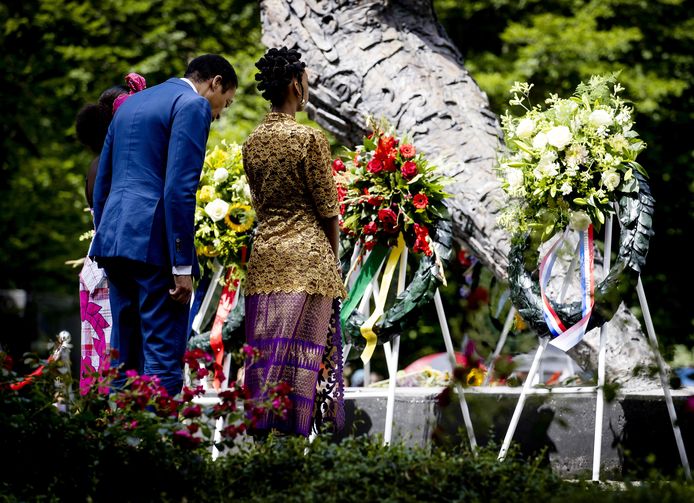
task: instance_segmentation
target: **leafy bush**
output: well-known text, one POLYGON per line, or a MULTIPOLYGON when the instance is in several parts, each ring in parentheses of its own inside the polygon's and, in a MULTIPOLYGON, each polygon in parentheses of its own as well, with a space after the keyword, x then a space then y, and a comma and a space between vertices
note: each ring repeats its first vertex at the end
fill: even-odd
MULTIPOLYGON (((200 434, 221 409, 203 408, 201 416, 183 417, 192 404, 176 399, 176 414, 161 414, 154 400, 138 401, 146 392, 139 391, 122 394, 91 394, 68 409, 63 395, 55 396, 55 380, 65 380, 58 362, 48 362, 28 380, 16 376, 6 355, 0 353, 0 450, 5 458, 0 477, 0 501, 167 501, 359 502, 382 501, 386 502, 443 501, 486 502, 544 501, 551 502, 669 502, 694 500, 694 486, 661 480, 638 486, 604 486, 563 481, 540 463, 540 458, 522 460, 511 453, 504 463, 496 461, 496 450, 482 449, 475 455, 461 448, 431 450, 394 445, 384 449, 379 439, 348 438, 338 443, 323 435, 310 444, 305 439, 271 436, 257 444, 244 437, 236 437, 218 460, 211 460, 209 434, 200 434), (193 424, 201 425, 193 438, 201 438, 200 442, 174 442, 172 433, 193 424)), ((61 385, 62 394, 70 388, 61 385)))

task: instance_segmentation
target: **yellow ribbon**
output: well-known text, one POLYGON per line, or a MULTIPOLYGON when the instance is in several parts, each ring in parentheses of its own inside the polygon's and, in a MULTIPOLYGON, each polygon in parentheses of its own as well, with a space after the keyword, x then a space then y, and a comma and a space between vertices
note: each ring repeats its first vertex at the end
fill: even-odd
POLYGON ((386 263, 384 273, 381 282, 379 295, 376 301, 375 309, 371 315, 360 328, 361 335, 366 339, 366 345, 361 355, 362 363, 366 363, 371 359, 377 343, 377 335, 373 330, 373 326, 383 314, 388 293, 397 264, 405 245, 403 236, 401 233, 398 238, 397 246, 392 249, 386 263))

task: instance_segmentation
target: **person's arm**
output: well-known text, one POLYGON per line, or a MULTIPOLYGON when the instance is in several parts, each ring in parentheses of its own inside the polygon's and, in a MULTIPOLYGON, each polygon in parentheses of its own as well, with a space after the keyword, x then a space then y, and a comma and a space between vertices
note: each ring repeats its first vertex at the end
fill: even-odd
POLYGON ((85 197, 87 201, 89 208, 93 208, 94 204, 94 187, 98 170, 99 160, 99 155, 92 160, 85 181, 85 197))
POLYGON ((175 287, 170 293, 176 302, 187 303, 192 295, 192 281, 191 272, 193 261, 196 260, 194 245, 194 229, 195 195, 204 161, 205 149, 211 122, 211 111, 209 103, 204 99, 194 99, 183 104, 174 114, 169 143, 164 194, 164 206, 167 238, 174 277, 175 287))
POLYGON ((330 150, 326 137, 321 133, 316 131, 312 133, 312 142, 307 146, 306 165, 306 181, 323 229, 327 236, 337 261, 339 255, 339 231, 338 220, 339 210, 336 185, 332 175, 330 150))
POLYGON ((339 218, 336 214, 335 216, 327 218, 321 219, 320 222, 323 229, 327 236, 331 246, 337 260, 339 257, 339 227, 338 222, 339 218))

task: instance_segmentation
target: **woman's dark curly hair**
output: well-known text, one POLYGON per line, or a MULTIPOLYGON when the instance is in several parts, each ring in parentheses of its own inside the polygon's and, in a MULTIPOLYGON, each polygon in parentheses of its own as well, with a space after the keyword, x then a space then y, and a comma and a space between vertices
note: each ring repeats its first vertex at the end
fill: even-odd
POLYGON ((86 104, 78 113, 76 117, 76 134, 79 141, 97 154, 101 151, 111 119, 113 115, 112 109, 114 100, 120 95, 129 92, 128 86, 118 85, 108 89, 101 94, 97 103, 86 104))
POLYGON ((294 78, 298 78, 301 86, 301 76, 306 68, 306 64, 300 60, 302 56, 298 51, 285 47, 279 49, 275 48, 268 49, 267 53, 254 65, 260 70, 254 77, 259 82, 257 86, 263 97, 271 102, 274 106, 280 106, 286 98, 288 85, 294 78))

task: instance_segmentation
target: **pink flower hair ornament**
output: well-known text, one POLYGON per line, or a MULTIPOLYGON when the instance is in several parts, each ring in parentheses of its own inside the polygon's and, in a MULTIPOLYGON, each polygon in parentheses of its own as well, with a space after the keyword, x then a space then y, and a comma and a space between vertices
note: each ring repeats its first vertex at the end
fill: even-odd
POLYGON ((146 88, 146 82, 145 78, 138 74, 133 72, 126 75, 125 80, 126 84, 130 90, 127 94, 125 93, 120 95, 114 100, 112 109, 112 113, 115 114, 116 111, 123 103, 129 96, 146 88))

